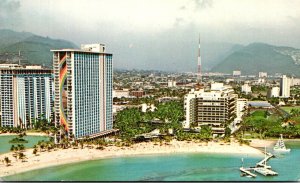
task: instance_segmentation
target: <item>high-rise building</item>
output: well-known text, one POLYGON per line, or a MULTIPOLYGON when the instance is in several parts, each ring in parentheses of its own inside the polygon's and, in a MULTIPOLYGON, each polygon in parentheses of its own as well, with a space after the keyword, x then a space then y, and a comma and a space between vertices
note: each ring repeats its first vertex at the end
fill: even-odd
POLYGON ((212 129, 213 133, 218 134, 223 134, 225 131, 226 123, 234 120, 236 111, 237 96, 232 88, 218 84, 214 84, 214 90, 206 91, 205 92, 203 88, 197 91, 193 89, 185 96, 184 104, 185 108, 186 116, 186 120, 183 128, 189 128, 192 126, 200 127, 203 125, 209 125, 212 129))
POLYGON ((237 104, 236 115, 237 119, 241 120, 243 116, 246 112, 247 106, 248 108, 247 104, 248 100, 244 98, 238 98, 237 100, 237 104))
POLYGON ((53 54, 54 77, 55 99, 54 103, 55 109, 55 121, 57 126, 61 125, 64 127, 65 131, 68 136, 73 135, 75 139, 100 136, 113 128, 112 109, 112 77, 113 73, 112 64, 112 54, 106 53, 105 50, 105 46, 101 44, 90 44, 88 45, 82 45, 81 50, 73 49, 52 50, 53 54))
POLYGON ((290 89, 291 79, 289 78, 285 75, 283 75, 280 82, 280 95, 281 97, 286 98, 290 97, 290 89))
POLYGON ((45 69, 40 66, 23 66, 15 64, 0 64, 0 80, 1 118, 1 126, 13 127, 17 127, 19 126, 23 128, 32 127, 33 121, 36 119, 46 119, 50 121, 52 117, 53 99, 53 77, 51 69, 45 69))

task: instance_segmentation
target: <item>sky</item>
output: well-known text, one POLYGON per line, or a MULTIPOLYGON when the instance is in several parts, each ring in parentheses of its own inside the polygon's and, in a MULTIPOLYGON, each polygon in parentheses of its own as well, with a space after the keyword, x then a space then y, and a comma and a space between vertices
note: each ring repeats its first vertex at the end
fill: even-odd
POLYGON ((21 0, 1 0, 0 7, 0 29, 9 29, 30 32, 43 36, 48 36, 52 38, 69 40, 77 44, 98 42, 106 44, 107 50, 115 54, 115 63, 116 67, 135 68, 150 68, 176 69, 187 66, 186 70, 190 70, 196 60, 199 32, 203 44, 201 48, 205 55, 205 44, 214 43, 225 43, 246 45, 253 42, 262 42, 270 44, 296 47, 300 48, 300 0, 294 0, 21 0), (156 63, 167 62, 159 67, 156 63))

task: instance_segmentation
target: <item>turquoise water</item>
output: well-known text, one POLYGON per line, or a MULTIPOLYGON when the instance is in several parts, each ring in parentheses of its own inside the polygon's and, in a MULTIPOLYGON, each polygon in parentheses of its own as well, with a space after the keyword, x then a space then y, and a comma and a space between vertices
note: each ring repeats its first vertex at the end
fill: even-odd
MULTIPOLYGON (((12 145, 17 145, 17 143, 9 143, 10 140, 18 136, 14 135, 9 135, 7 136, 0 136, 0 154, 4 153, 9 152, 12 145)), ((30 148, 34 146, 40 140, 48 140, 48 137, 44 136, 25 136, 24 139, 28 140, 28 143, 23 143, 23 144, 26 148, 30 148)))
MULTIPOLYGON (((2 178, 5 180, 22 181, 58 181, 62 180, 67 181, 139 181, 231 181, 296 181, 300 179, 300 143, 291 142, 285 144, 293 150, 289 154, 283 155, 277 155, 277 158, 272 158, 268 163, 280 175, 271 177, 265 177, 257 174, 256 178, 241 177, 239 169, 241 165, 241 155, 207 154, 181 154, 153 156, 148 156, 128 157, 108 159, 89 161, 58 166, 41 169, 10 176, 2 178)), ((244 157, 244 167, 253 166, 264 157, 244 157)))

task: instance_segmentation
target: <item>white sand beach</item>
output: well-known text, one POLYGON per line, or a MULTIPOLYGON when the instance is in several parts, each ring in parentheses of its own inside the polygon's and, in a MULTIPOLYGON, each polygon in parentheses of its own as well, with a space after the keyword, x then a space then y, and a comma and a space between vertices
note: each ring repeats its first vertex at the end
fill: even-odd
POLYGON ((26 149, 24 153, 27 157, 26 162, 21 162, 21 160, 18 160, 12 156, 12 152, 0 155, 0 160, 2 160, 7 156, 11 161, 11 166, 7 166, 2 162, 0 162, 0 177, 6 176, 31 170, 38 169, 46 167, 58 165, 89 160, 108 158, 121 157, 126 156, 149 155, 161 154, 176 153, 218 153, 235 154, 258 156, 263 156, 263 153, 259 150, 255 148, 245 145, 241 145, 235 142, 227 143, 214 142, 202 143, 172 140, 169 144, 165 144, 161 145, 150 142, 146 142, 135 144, 130 147, 123 147, 109 146, 102 150, 92 149, 85 147, 82 149, 75 149, 71 148, 67 149, 60 149, 43 152, 39 152, 37 156, 32 153, 34 149, 26 149))

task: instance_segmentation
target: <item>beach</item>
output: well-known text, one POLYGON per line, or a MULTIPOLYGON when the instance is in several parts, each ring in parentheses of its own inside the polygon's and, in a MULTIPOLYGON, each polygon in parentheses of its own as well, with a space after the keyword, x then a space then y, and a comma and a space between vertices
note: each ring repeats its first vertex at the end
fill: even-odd
POLYGON ((12 152, 3 154, 0 155, 0 159, 3 160, 7 156, 11 161, 11 166, 7 166, 1 162, 0 165, 0 177, 2 177, 27 171, 53 166, 77 162, 83 161, 117 157, 162 154, 179 153, 207 153, 236 154, 256 156, 263 156, 263 153, 259 150, 253 147, 246 145, 241 145, 236 142, 227 143, 215 142, 191 142, 173 140, 167 144, 163 143, 162 145, 151 142, 145 142, 134 144, 130 147, 122 147, 110 146, 106 147, 102 150, 87 147, 75 149, 71 148, 67 149, 60 149, 43 152, 39 152, 37 156, 32 153, 34 149, 26 149, 24 153, 27 158, 24 163, 13 157, 12 152))

